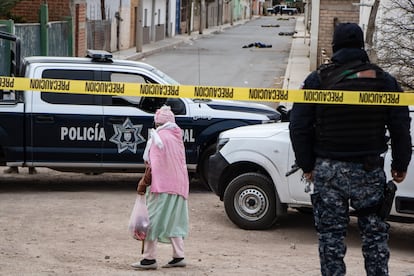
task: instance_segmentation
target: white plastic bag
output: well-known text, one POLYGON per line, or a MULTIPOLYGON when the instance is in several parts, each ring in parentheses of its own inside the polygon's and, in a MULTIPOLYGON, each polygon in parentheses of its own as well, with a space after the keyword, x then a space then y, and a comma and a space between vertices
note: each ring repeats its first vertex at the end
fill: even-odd
POLYGON ((133 238, 141 241, 145 239, 149 227, 150 221, 149 222, 148 208, 147 210, 145 195, 137 195, 134 207, 131 214, 128 227, 129 232, 133 238))

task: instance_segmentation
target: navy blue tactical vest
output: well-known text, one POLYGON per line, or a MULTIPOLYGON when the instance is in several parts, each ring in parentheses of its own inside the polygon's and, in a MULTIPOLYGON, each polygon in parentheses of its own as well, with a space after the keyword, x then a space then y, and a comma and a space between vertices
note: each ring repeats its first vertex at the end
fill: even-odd
MULTIPOLYGON (((347 105, 319 104, 316 108, 316 123, 315 128, 316 142, 315 149, 319 155, 331 158, 366 156, 367 155, 377 155, 385 151, 387 139, 385 133, 385 126, 387 118, 387 106, 347 105)), ((342 65, 334 64, 322 65, 318 71, 321 83, 321 89, 326 90, 357 91, 384 91, 386 84, 385 72, 376 65, 358 60, 342 65)))

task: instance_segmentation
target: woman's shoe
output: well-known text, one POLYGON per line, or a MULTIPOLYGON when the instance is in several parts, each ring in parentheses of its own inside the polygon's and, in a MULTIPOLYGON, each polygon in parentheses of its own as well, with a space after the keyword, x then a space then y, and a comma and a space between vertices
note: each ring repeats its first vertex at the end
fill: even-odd
POLYGON ((139 262, 131 264, 132 267, 136 269, 154 270, 157 269, 158 264, 157 266, 156 260, 154 260, 144 259, 139 262))
POLYGON ((173 260, 172 260, 167 264, 161 267, 165 268, 182 267, 186 267, 186 262, 185 264, 184 258, 173 258, 173 260))

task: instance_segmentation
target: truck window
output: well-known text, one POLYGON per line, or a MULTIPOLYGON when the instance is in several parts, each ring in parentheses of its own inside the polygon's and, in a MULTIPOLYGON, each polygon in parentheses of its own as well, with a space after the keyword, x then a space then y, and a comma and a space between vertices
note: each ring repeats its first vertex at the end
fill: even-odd
MULTIPOLYGON (((104 81, 118 82, 137 83, 145 83, 147 82, 144 76, 137 74, 114 72, 102 72, 102 76, 104 81)), ((133 106, 138 107, 141 100, 141 96, 104 96, 104 105, 121 106, 133 106)))
MULTIPOLYGON (((107 106, 133 106, 141 109, 147 112, 151 113, 155 113, 156 109, 160 108, 165 102, 166 98, 149 97, 133 96, 103 96, 103 104, 107 106)), ((151 79, 148 76, 132 73, 116 72, 102 71, 102 80, 105 81, 117 82, 140 83, 157 83, 151 79)))
MULTIPOLYGON (((185 105, 181 99, 173 98, 150 97, 130 96, 104 96, 104 105, 121 106, 134 106, 139 108, 149 113, 153 113, 164 104, 171 106, 172 111, 176 115, 182 115, 186 114, 186 110, 185 105), (111 100, 107 99, 111 97, 111 100)), ((103 72, 103 76, 104 80, 108 80, 116 82, 144 83, 157 83, 147 76, 136 74, 129 73, 111 72, 103 72)))
MULTIPOLYGON (((98 95, 83 94, 61 93, 41 92, 41 99, 46 102, 53 104, 83 105, 100 105, 102 96, 98 95)), ((49 69, 42 72, 42 78, 57 79, 85 80, 95 80, 95 71, 91 70, 77 70, 55 69, 49 69)))

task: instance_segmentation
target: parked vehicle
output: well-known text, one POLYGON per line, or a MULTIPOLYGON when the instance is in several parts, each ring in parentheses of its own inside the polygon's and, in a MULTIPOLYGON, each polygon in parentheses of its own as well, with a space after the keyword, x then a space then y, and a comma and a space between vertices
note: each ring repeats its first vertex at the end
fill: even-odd
MULTIPOLYGON (((279 121, 280 114, 272 108, 262 104, 232 101, 206 100, 183 98, 136 97, 86 94, 39 92, 34 90, 19 91, 9 90, 0 92, 0 164, 10 166, 45 167, 61 171, 92 173, 113 172, 143 172, 145 167, 142 157, 146 142, 149 128, 153 128, 153 119, 156 109, 165 104, 170 106, 175 114, 177 123, 184 131, 183 135, 189 172, 198 172, 202 180, 206 181, 208 166, 208 158, 214 151, 218 134, 225 130, 241 126, 279 121)), ((85 80, 119 82, 152 83, 178 85, 176 81, 157 69, 145 63, 113 59, 110 53, 99 51, 90 51, 86 58, 59 57, 27 57, 21 63, 13 58, 12 75, 35 79, 39 86, 43 85, 42 79, 57 79, 52 85, 65 84, 64 80, 85 80)), ((18 38, 0 32, 0 38, 13 41, 18 45, 18 38)), ((19 58, 18 47, 11 47, 16 51, 12 54, 19 58)))
MULTIPOLYGON (((280 218, 287 215, 288 207, 308 212, 312 208, 308 191, 312 188, 302 178, 302 171, 291 165, 295 163, 295 159, 289 136, 288 122, 281 123, 241 127, 223 132, 218 139, 216 153, 210 159, 209 186, 224 203, 226 214, 233 223, 244 229, 266 229, 270 227, 280 218)), ((414 162, 410 162, 406 179, 397 185, 398 188, 391 211, 391 219, 407 220, 414 221, 414 162)), ((387 179, 392 179, 390 172, 391 154, 390 149, 385 156, 385 170, 387 174, 387 179)), ((411 131, 414 138, 414 120, 412 120, 411 131)), ((414 107, 409 111, 414 119, 414 107)))
POLYGON ((293 15, 298 13, 298 9, 293 7, 289 7, 286 5, 276 5, 272 7, 267 9, 267 12, 271 14, 284 14, 293 15))

